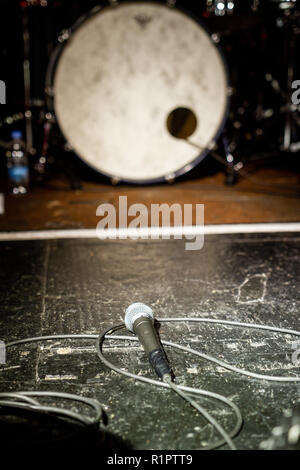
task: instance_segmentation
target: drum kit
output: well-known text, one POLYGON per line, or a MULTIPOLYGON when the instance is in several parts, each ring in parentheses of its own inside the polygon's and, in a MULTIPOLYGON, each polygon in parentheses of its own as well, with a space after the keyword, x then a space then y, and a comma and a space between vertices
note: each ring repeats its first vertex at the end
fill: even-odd
POLYGON ((300 9, 298 0, 252 0, 246 1, 208 0, 198 1, 196 11, 191 12, 187 2, 165 1, 123 1, 111 0, 97 5, 61 31, 49 57, 45 80, 45 100, 36 103, 32 97, 31 86, 30 16, 32 9, 49 7, 51 0, 22 0, 24 55, 25 111, 9 118, 12 124, 19 119, 24 119, 27 151, 33 158, 35 175, 42 180, 46 177, 48 162, 57 158, 54 148, 61 147, 63 151, 71 152, 96 173, 106 177, 113 183, 149 184, 174 181, 194 168, 211 152, 218 149, 227 170, 227 182, 232 183, 250 154, 279 152, 294 153, 300 151, 300 106, 291 102, 292 86, 300 74, 296 60, 300 27, 300 9), (41 142, 35 142, 36 126, 41 128, 41 142), (33 118, 37 107, 38 119, 33 118))

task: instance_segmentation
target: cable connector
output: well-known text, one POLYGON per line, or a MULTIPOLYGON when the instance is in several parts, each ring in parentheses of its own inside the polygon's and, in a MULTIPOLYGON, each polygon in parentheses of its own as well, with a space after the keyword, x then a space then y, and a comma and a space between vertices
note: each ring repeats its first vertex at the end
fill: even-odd
POLYGON ((156 349, 152 351, 149 354, 148 358, 151 365, 160 379, 163 380, 163 376, 167 376, 171 377, 171 369, 167 361, 163 350, 161 349, 156 349))

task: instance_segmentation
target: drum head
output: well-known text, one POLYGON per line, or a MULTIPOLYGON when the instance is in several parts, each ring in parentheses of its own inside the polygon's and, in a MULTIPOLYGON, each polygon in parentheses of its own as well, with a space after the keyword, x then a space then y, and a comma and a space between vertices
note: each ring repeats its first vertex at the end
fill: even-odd
POLYGON ((107 7, 88 17, 75 29, 63 48, 56 66, 53 86, 55 114, 63 134, 74 150, 85 162, 101 173, 126 181, 145 183, 157 181, 186 172, 193 167, 199 157, 199 151, 184 139, 188 138, 203 149, 203 157, 223 126, 227 108, 227 77, 223 61, 219 51, 204 28, 199 23, 179 10, 157 3, 139 2, 135 3, 123 3, 114 7, 107 7))

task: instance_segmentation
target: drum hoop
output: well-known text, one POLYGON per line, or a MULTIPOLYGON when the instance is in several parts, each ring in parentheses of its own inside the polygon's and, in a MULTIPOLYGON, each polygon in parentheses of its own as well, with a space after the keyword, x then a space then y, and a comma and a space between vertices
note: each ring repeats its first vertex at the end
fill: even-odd
MULTIPOLYGON (((55 112, 53 87, 56 68, 59 60, 65 47, 73 35, 81 26, 88 19, 102 11, 116 8, 123 4, 141 4, 141 0, 130 0, 119 3, 107 5, 100 5, 93 8, 86 13, 80 16, 76 22, 67 30, 69 38, 61 42, 57 40, 57 44, 50 58, 46 74, 46 83, 45 87, 46 93, 46 103, 48 108, 55 117, 60 131, 65 141, 69 143, 59 125, 55 112)), ((82 162, 93 170, 109 179, 110 181, 115 180, 125 183, 139 185, 147 185, 163 183, 176 179, 188 173, 198 165, 209 153, 212 149, 207 147, 203 150, 192 160, 177 170, 172 175, 168 175, 146 179, 139 179, 119 177, 101 170, 86 160, 73 150, 74 153, 82 162)), ((228 119, 230 107, 230 95, 228 91, 230 88, 230 78, 228 66, 223 52, 219 44, 212 40, 212 33, 199 17, 182 6, 172 6, 167 4, 166 1, 154 0, 143 0, 144 3, 163 5, 168 8, 177 10, 195 21, 208 35, 220 55, 224 70, 226 86, 226 103, 223 118, 210 143, 216 143, 222 132, 228 119)))

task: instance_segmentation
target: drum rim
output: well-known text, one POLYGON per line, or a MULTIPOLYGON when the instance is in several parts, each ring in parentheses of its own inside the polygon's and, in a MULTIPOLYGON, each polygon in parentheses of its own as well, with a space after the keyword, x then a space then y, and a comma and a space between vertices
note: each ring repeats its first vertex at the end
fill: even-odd
POLYGON ((60 42, 57 39, 57 43, 52 53, 48 64, 45 83, 46 101, 47 107, 55 117, 60 132, 66 143, 70 144, 72 151, 83 163, 96 172, 112 181, 137 185, 147 185, 163 183, 175 180, 193 170, 209 153, 212 149, 208 147, 203 150, 193 159, 171 174, 166 175, 153 178, 144 179, 126 178, 111 174, 101 170, 88 161, 73 149, 72 145, 65 136, 62 130, 55 112, 53 87, 56 69, 59 60, 65 47, 74 33, 80 28, 85 21, 102 11, 116 8, 123 4, 138 4, 145 3, 163 5, 169 8, 174 8, 195 21, 208 35, 212 43, 216 48, 220 56, 223 66, 225 76, 226 90, 226 100, 224 114, 221 122, 216 132, 211 140, 211 144, 216 144, 223 130, 228 119, 230 108, 230 95, 228 91, 230 88, 230 77, 228 65, 222 49, 220 45, 212 40, 212 33, 208 27, 199 17, 182 6, 169 6, 166 1, 158 0, 127 0, 120 3, 105 5, 98 5, 80 16, 71 27, 66 30, 68 34, 67 39, 60 42))

